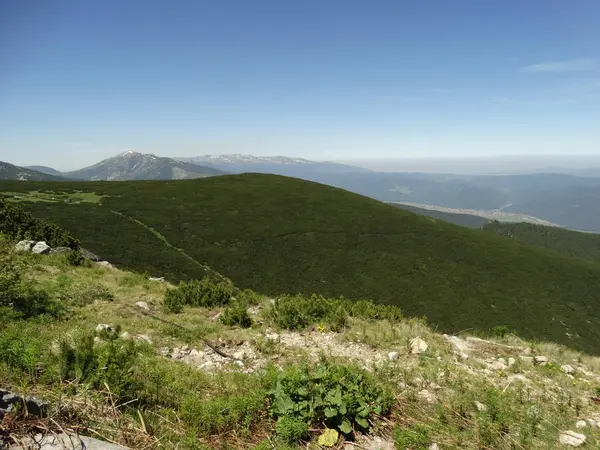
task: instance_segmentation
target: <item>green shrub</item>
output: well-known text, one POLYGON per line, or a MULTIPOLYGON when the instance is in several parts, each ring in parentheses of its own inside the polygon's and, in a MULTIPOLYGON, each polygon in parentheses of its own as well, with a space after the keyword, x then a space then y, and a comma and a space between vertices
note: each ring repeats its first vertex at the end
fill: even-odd
POLYGON ((278 437, 283 441, 290 444, 296 443, 307 436, 309 428, 307 423, 297 418, 288 416, 281 416, 276 423, 276 432, 278 437))
POLYGON ((230 284, 223 282, 213 282, 210 278, 206 277, 201 280, 193 280, 189 282, 181 282, 178 287, 174 289, 170 289, 165 293, 164 304, 167 310, 175 313, 180 312, 185 305, 196 307, 209 307, 222 306, 228 304, 235 292, 235 288, 230 284))
POLYGON ((369 320, 377 320, 386 319, 397 323, 402 317, 399 307, 388 305, 379 305, 367 300, 354 301, 341 298, 329 299, 316 294, 310 296, 298 295, 290 295, 279 297, 269 309, 267 315, 274 324, 282 328, 294 330, 304 328, 319 323, 326 323, 332 331, 340 331, 347 326, 349 317, 354 317, 369 320))
POLYGON ((68 283, 58 294, 59 299, 67 305, 74 306, 83 306, 94 303, 96 301, 110 301, 114 300, 114 293, 107 287, 100 283, 92 283, 72 284, 68 283))
POLYGON ((297 295, 293 296, 289 295, 277 298, 269 310, 268 315, 274 324, 282 328, 293 330, 304 328, 320 321, 324 321, 332 315, 332 307, 335 300, 329 300, 318 295, 314 294, 309 297, 301 295, 297 295))
POLYGON ((19 264, 17 260, 9 255, 0 255, 0 308, 11 309, 16 317, 28 318, 44 314, 55 316, 60 315, 63 311, 58 302, 51 298, 47 292, 34 286, 34 283, 21 277, 22 268, 19 264))
POLYGON ((85 259, 82 254, 79 250, 71 250, 65 254, 65 260, 69 265, 74 266, 80 266, 85 265, 88 260, 85 259))
POLYGON ((275 388, 270 393, 272 415, 278 419, 286 417, 299 420, 310 426, 324 426, 337 429, 345 434, 351 434, 355 428, 365 432, 370 429, 372 420, 375 415, 384 415, 389 412, 393 403, 393 396, 386 390, 379 386, 375 379, 365 371, 355 366, 338 365, 322 362, 314 367, 304 366, 288 368, 280 377, 275 388))
POLYGON ((129 400, 137 398, 136 393, 139 387, 133 372, 138 354, 138 347, 133 341, 126 342, 114 339, 95 345, 93 333, 86 333, 76 337, 72 342, 65 340, 60 342, 57 362, 59 367, 61 378, 67 380, 75 380, 81 383, 89 384, 93 389, 104 389, 105 382, 109 387, 112 393, 122 400, 129 400))
POLYGON ((45 352, 44 346, 42 341, 36 334, 26 333, 24 323, 15 322, 4 327, 0 333, 0 364, 4 363, 9 369, 27 372, 31 375, 41 362, 41 359, 45 352))
POLYGON ((181 407, 182 418, 187 424, 197 428, 201 434, 212 435, 226 432, 232 430, 239 430, 248 431, 262 419, 266 408, 265 391, 258 390, 236 395, 223 396, 207 400, 199 398, 194 395, 190 395, 185 398, 181 407))
POLYGON ((502 338, 503 338, 508 334, 510 333, 510 329, 509 327, 504 325, 499 325, 501 326, 495 326, 492 330, 492 334, 497 337, 502 338))
POLYGON ((247 308, 245 302, 237 300, 231 303, 223 312, 220 317, 220 321, 224 324, 228 326, 238 326, 244 328, 248 328, 252 325, 252 321, 248 313, 247 308))
POLYGON ((0 232, 15 240, 27 239, 39 241, 44 241, 52 247, 58 247, 63 246, 78 250, 80 243, 67 232, 55 225, 40 219, 33 217, 30 213, 25 211, 18 206, 6 201, 0 199, 0 232))

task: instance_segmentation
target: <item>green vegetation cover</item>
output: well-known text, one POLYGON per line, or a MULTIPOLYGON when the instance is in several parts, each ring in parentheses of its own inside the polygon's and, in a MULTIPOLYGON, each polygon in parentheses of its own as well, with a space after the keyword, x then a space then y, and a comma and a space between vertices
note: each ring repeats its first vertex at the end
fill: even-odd
POLYGON ((484 230, 508 237, 516 241, 535 246, 542 247, 577 258, 600 261, 600 234, 575 231, 561 228, 537 225, 526 223, 502 223, 494 221, 484 226, 484 230))
POLYGON ((421 216, 339 189, 296 179, 270 175, 248 174, 184 181, 29 183, 2 182, 0 190, 9 193, 46 190, 96 193, 99 202, 27 202, 27 194, 17 200, 35 215, 55 222, 78 237, 83 245, 112 263, 176 280, 201 279, 208 273, 205 264, 234 281, 239 288, 248 288, 270 295, 285 293, 318 293, 327 297, 368 298, 378 302, 397 305, 409 316, 424 316, 441 331, 453 332, 466 329, 490 329, 503 324, 525 337, 554 341, 595 353, 600 352, 600 314, 597 307, 600 288, 600 265, 511 241, 483 230, 471 230, 421 216))

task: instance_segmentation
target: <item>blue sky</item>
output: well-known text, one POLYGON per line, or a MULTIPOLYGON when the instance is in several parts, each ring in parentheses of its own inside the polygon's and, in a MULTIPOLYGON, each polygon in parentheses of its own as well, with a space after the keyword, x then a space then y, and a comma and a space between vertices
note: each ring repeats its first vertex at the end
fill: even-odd
POLYGON ((170 156, 186 156, 210 153, 239 153, 295 155, 315 159, 390 158, 437 156, 471 156, 509 154, 599 154, 600 146, 600 2, 593 0, 464 1, 270 0, 126 0, 2 0, 0 8, 0 159, 20 164, 40 163, 63 168, 81 167, 130 148, 170 156))

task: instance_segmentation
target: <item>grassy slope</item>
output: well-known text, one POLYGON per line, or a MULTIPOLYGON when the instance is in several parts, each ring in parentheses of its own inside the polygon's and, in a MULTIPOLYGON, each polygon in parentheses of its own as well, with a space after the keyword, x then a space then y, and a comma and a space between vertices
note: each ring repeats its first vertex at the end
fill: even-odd
POLYGON ((574 257, 596 261, 600 261, 600 234, 596 234, 574 231, 560 228, 529 224, 527 223, 507 223, 491 222, 484 226, 484 230, 512 238, 513 240, 527 244, 545 248, 574 257))
MULTIPOLYGON (((255 307, 253 328, 224 327, 215 317, 221 308, 186 308, 181 315, 166 314, 160 307, 166 286, 126 272, 98 267, 69 267, 62 256, 17 255, 24 276, 35 280, 36 286, 56 296, 74 293, 73 300, 84 300, 85 305, 74 307, 67 319, 31 320, 0 325, 0 353, 12 347, 27 365, 45 370, 20 370, 0 357, 0 387, 33 394, 70 413, 64 414, 54 407, 50 419, 0 422, 0 441, 4 431, 13 431, 16 438, 28 431, 28 423, 57 434, 64 428, 141 449, 168 448, 206 449, 211 448, 284 448, 290 450, 301 446, 284 447, 277 440, 275 426, 264 394, 275 382, 262 365, 270 362, 284 369, 307 360, 316 365, 318 357, 335 364, 373 364, 376 383, 389 388, 398 399, 387 421, 374 420, 374 433, 390 443, 394 427, 397 434, 396 448, 426 448, 435 441, 442 448, 482 449, 491 448, 502 450, 556 448, 559 430, 574 429, 576 420, 597 416, 598 407, 586 400, 595 393, 600 367, 600 359, 578 354, 552 344, 531 344, 508 335, 498 343, 490 341, 463 341, 470 358, 458 359, 451 344, 418 321, 409 320, 393 323, 352 319, 342 332, 306 330, 301 333, 278 330, 276 337, 265 337, 274 330, 268 314, 270 300, 263 297, 255 307), (59 341, 74 341, 83 333, 92 332, 98 323, 112 324, 133 335, 146 334, 153 343, 142 347, 132 370, 139 382, 135 400, 126 402, 108 394, 105 388, 94 389, 76 381, 60 380, 52 356, 59 341), (248 374, 228 360, 215 370, 198 369, 203 357, 188 363, 159 356, 159 350, 189 347, 210 353, 200 338, 209 339, 230 353, 238 350, 240 341, 250 350, 244 358, 245 368, 257 369, 248 374), (134 303, 145 300, 157 315, 191 329, 188 333, 140 314, 134 303), (409 355, 406 343, 418 335, 430 345, 423 355, 409 355), (507 370, 489 370, 483 361, 495 361, 500 356, 518 361, 507 370), (518 356, 527 354, 546 355, 552 365, 535 367, 518 356), (578 369, 573 379, 558 369, 565 362, 578 369), (101 286, 114 300, 93 298, 101 286), (436 400, 429 404, 418 395, 425 388, 436 400), (484 402, 489 411, 478 411, 473 401, 484 402), (398 351, 397 361, 388 361, 388 351, 398 351), (322 344, 316 352, 313 341, 322 344)), ((590 449, 600 444, 600 428, 590 427, 576 430, 586 435, 590 449)), ((323 426, 319 423, 305 441, 301 448, 314 448, 323 426)), ((108 346, 104 339, 96 348, 108 346)), ((359 448, 374 448, 364 443, 359 448)))
MULTIPOLYGON (((471 230, 419 216, 349 192, 313 183, 278 176, 249 174, 178 182, 67 183, 63 186, 105 195, 100 206, 39 203, 26 206, 37 214, 57 222, 82 240, 83 244, 109 260, 135 267, 156 265, 153 275, 202 275, 182 266, 172 252, 161 254, 165 244, 145 228, 125 225, 126 219, 108 211, 113 210, 123 213, 161 233, 169 243, 234 280, 238 285, 269 294, 285 292, 318 292, 328 296, 340 295, 398 304, 408 315, 424 315, 441 330, 450 331, 506 325, 527 337, 554 341, 595 353, 600 352, 600 314, 596 308, 600 282, 600 265, 519 244, 480 230, 471 230)), ((41 183, 3 183, 0 190, 44 189, 41 183)))

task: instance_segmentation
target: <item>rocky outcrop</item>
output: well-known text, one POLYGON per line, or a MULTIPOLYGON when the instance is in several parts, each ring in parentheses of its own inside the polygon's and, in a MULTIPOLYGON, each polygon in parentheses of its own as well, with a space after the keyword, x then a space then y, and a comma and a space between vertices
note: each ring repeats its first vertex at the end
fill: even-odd
POLYGON ((38 450, 127 450, 127 448, 122 446, 110 443, 89 437, 72 434, 61 433, 59 434, 49 434, 45 435, 39 434, 25 439, 24 446, 20 445, 9 447, 10 450, 23 450, 32 448, 38 450))
POLYGON ((46 242, 42 241, 40 241, 35 244, 31 250, 32 253, 37 254, 47 254, 50 252, 51 248, 46 242))
POLYGON ((563 445, 574 447, 579 447, 585 444, 586 440, 586 436, 585 435, 568 430, 569 431, 564 431, 560 433, 559 438, 559 443, 563 445))
POLYGON ((36 243, 35 241, 29 240, 21 240, 15 245, 14 250, 18 252, 29 252, 36 243))
POLYGON ((21 411, 25 412, 29 415, 42 418, 46 416, 48 412, 49 405, 42 400, 32 396, 25 397, 10 391, 0 389, 0 418, 6 414, 15 411, 20 408, 21 411))

